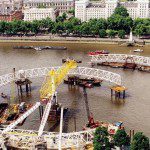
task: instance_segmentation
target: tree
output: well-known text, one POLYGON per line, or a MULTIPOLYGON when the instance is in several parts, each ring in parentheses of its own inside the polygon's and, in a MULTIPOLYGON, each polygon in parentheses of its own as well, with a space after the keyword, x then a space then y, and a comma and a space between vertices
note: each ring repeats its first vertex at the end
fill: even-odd
POLYGON ((108 35, 110 38, 114 38, 116 34, 116 31, 114 30, 109 30, 108 33, 108 35))
POLYGON ((123 30, 119 30, 118 33, 118 37, 122 39, 126 37, 125 36, 126 32, 123 30))
POLYGON ((120 147, 125 146, 129 146, 130 144, 130 139, 126 132, 124 131, 126 130, 118 130, 114 136, 114 141, 115 145, 120 147))
POLYGON ((101 150, 106 149, 110 150, 111 149, 110 144, 108 137, 109 134, 108 133, 107 128, 103 127, 98 127, 95 132, 94 135, 94 141, 93 142, 94 146, 94 150, 101 150))
POLYGON ((56 19, 56 22, 63 22, 64 20, 62 16, 58 16, 56 19))
POLYGON ((84 22, 81 26, 81 34, 84 35, 90 35, 91 33, 90 29, 90 25, 86 22, 84 22))
POLYGON ((97 20, 95 25, 98 30, 103 29, 107 29, 107 24, 108 26, 107 21, 108 20, 101 18, 97 20))
POLYGON ((133 25, 133 21, 131 17, 124 17, 117 14, 113 15, 112 16, 108 18, 108 29, 117 30, 125 30, 128 34, 130 31, 130 29, 133 25))
POLYGON ((140 25, 137 25, 134 31, 137 36, 138 34, 139 38, 140 36, 145 34, 146 32, 146 27, 142 24, 138 24, 140 25))
POLYGON ((75 15, 75 9, 72 9, 67 12, 73 15, 75 15))
POLYGON ((129 14, 126 8, 122 6, 118 7, 117 6, 114 12, 114 15, 118 14, 119 15, 124 17, 128 17, 129 15, 129 14))
POLYGON ((34 20, 31 25, 31 30, 35 35, 39 33, 40 29, 40 22, 38 20, 34 20))
POLYGON ((64 12, 62 15, 63 20, 66 20, 67 16, 66 12, 65 14, 64 12))
POLYGON ((99 37, 102 38, 106 37, 107 34, 105 29, 101 29, 100 31, 99 29, 99 37))
POLYGON ((8 24, 4 21, 1 21, 0 24, 0 33, 3 34, 5 33, 6 29, 6 24, 8 24))
POLYGON ((149 138, 142 134, 144 133, 140 132, 137 132, 133 137, 133 139, 131 145, 131 150, 149 150, 150 149, 149 142, 149 138))

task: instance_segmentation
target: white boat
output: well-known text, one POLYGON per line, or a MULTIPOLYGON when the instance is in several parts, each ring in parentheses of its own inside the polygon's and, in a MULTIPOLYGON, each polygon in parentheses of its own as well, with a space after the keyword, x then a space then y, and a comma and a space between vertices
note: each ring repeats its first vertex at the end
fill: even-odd
POLYGON ((34 47, 35 50, 40 51, 42 50, 41 47, 34 47))
POLYGON ((144 51, 140 49, 136 49, 136 50, 133 51, 135 52, 142 52, 144 51))

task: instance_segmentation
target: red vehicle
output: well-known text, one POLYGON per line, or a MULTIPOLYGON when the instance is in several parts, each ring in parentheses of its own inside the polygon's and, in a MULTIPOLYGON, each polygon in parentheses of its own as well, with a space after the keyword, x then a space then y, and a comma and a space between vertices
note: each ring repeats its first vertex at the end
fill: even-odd
POLYGON ((88 54, 89 56, 102 54, 109 54, 109 51, 107 50, 100 50, 102 51, 89 52, 88 54))

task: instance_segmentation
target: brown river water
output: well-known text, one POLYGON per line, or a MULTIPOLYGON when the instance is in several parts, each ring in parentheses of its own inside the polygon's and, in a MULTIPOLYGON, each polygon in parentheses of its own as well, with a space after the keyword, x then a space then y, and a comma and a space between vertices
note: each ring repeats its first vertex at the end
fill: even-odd
MULTIPOLYGON (((128 70, 116 69, 108 67, 104 67, 98 66, 97 68, 106 70, 118 73, 122 76, 124 85, 128 88, 127 92, 127 96, 125 100, 111 100, 110 91, 110 83, 103 82, 101 87, 91 89, 87 89, 87 97, 84 96, 82 88, 78 88, 70 90, 67 85, 63 84, 59 86, 58 90, 58 101, 63 104, 64 107, 68 107, 69 110, 64 119, 64 132, 70 132, 75 131, 74 118, 76 118, 76 130, 78 131, 82 130, 82 126, 87 122, 87 111, 88 109, 93 113, 95 120, 110 122, 123 121, 125 127, 127 131, 131 130, 140 131, 144 132, 146 135, 150 137, 150 73, 128 70)), ((33 68, 40 67, 58 66, 62 65, 62 58, 72 57, 76 59, 82 60, 84 62, 79 66, 89 66, 88 63, 90 59, 87 55, 87 51, 96 50, 108 49, 112 53, 120 53, 133 54, 133 50, 137 48, 120 47, 117 45, 102 44, 94 43, 62 43, 52 42, 54 43, 46 42, 39 42, 29 43, 25 43, 0 43, 0 75, 8 73, 12 71, 12 68, 16 68, 16 70, 33 68), (41 51, 29 50, 16 50, 11 47, 16 46, 17 45, 37 45, 41 46, 43 45, 48 46, 52 45, 53 46, 65 46, 69 49, 65 51, 55 50, 45 50, 41 51)), ((22 99, 29 103, 33 103, 39 100, 39 91, 41 84, 43 80, 41 77, 36 79, 32 79, 32 95, 27 97, 25 93, 22 99)), ((25 123, 21 128, 25 129, 38 130, 40 124, 39 113, 37 109, 35 112, 30 115, 27 119, 25 123)), ((150 50, 148 45, 143 48, 144 52, 139 55, 150 56, 150 50)), ((3 92, 10 95, 10 85, 0 88, 1 92, 3 92)), ((47 123, 45 128, 46 132, 50 128, 51 124, 47 123)), ((14 103, 18 102, 18 97, 13 101, 10 103, 14 103)), ((58 127, 53 131, 58 131, 60 127, 58 127)))

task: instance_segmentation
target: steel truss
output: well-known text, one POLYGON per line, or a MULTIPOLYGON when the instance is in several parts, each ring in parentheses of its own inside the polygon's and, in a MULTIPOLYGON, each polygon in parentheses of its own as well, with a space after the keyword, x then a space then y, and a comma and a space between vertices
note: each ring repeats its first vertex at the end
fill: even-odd
POLYGON ((135 63, 136 64, 142 66, 150 66, 150 57, 147 57, 134 55, 118 54, 106 54, 108 55, 104 54, 100 54, 100 55, 91 56, 91 62, 94 63, 99 63, 108 62, 112 62, 125 63, 126 59, 129 58, 133 58, 133 60, 135 63))
MULTIPOLYGON (((75 69, 73 69, 67 74, 70 75, 78 75, 87 77, 92 78, 96 78, 104 80, 118 85, 121 85, 121 76, 118 74, 111 72, 99 69, 93 68, 83 67, 79 67, 75 69)), ((51 70, 57 70, 61 67, 46 67, 42 68, 37 68, 24 70, 20 70, 16 72, 15 76, 15 78, 13 73, 12 73, 0 76, 0 87, 12 82, 14 80, 22 78, 22 76, 26 78, 33 78, 42 77, 46 75, 51 70)))
MULTIPOLYGON (((40 136, 38 136, 38 131, 29 130, 17 129, 13 129, 9 128, 9 131, 5 132, 2 131, 5 129, 0 129, 0 146, 3 147, 6 140, 8 145, 18 148, 17 147, 24 149, 28 149, 30 150, 35 149, 36 145, 45 143, 48 149, 58 149, 60 141, 59 140, 59 133, 49 132, 45 132, 40 136)), ((89 129, 89 130, 78 132, 66 133, 62 133, 61 142, 62 143, 61 147, 64 148, 70 148, 75 147, 73 148, 83 149, 83 145, 84 147, 85 145, 93 142, 93 134, 95 130, 96 129, 89 129)), ((67 74, 70 75, 74 75, 83 76, 91 78, 96 78, 100 79, 119 85, 121 85, 121 76, 118 74, 103 70, 93 68, 79 67, 75 69, 73 69, 67 74)), ((15 80, 20 79, 23 77, 28 78, 33 78, 42 77, 46 75, 50 70, 57 70, 61 67, 45 67, 43 68, 37 68, 25 70, 21 70, 16 72, 14 78, 14 74, 12 73, 0 76, 0 87, 1 87, 15 80)))
MULTIPOLYGON (((47 148, 50 149, 58 149, 59 145, 59 133, 51 132, 43 132, 43 135, 40 137, 38 137, 38 131, 30 130, 14 129, 10 129, 12 130, 8 132, 4 135, 3 136, 7 138, 7 145, 9 146, 18 147, 22 149, 26 148, 27 149, 35 149, 36 145, 40 144, 41 143, 46 143, 47 148)), ((91 130, 87 130, 79 132, 66 133, 62 133, 62 139, 61 137, 62 145, 62 149, 65 148, 69 148, 73 147, 75 148, 79 148, 83 149, 83 148, 85 145, 93 142, 93 134, 95 130, 96 129, 89 129, 91 130)), ((0 129, 0 133, 2 133, 2 129, 0 129)), ((5 142, 5 139, 4 140, 5 142)))

